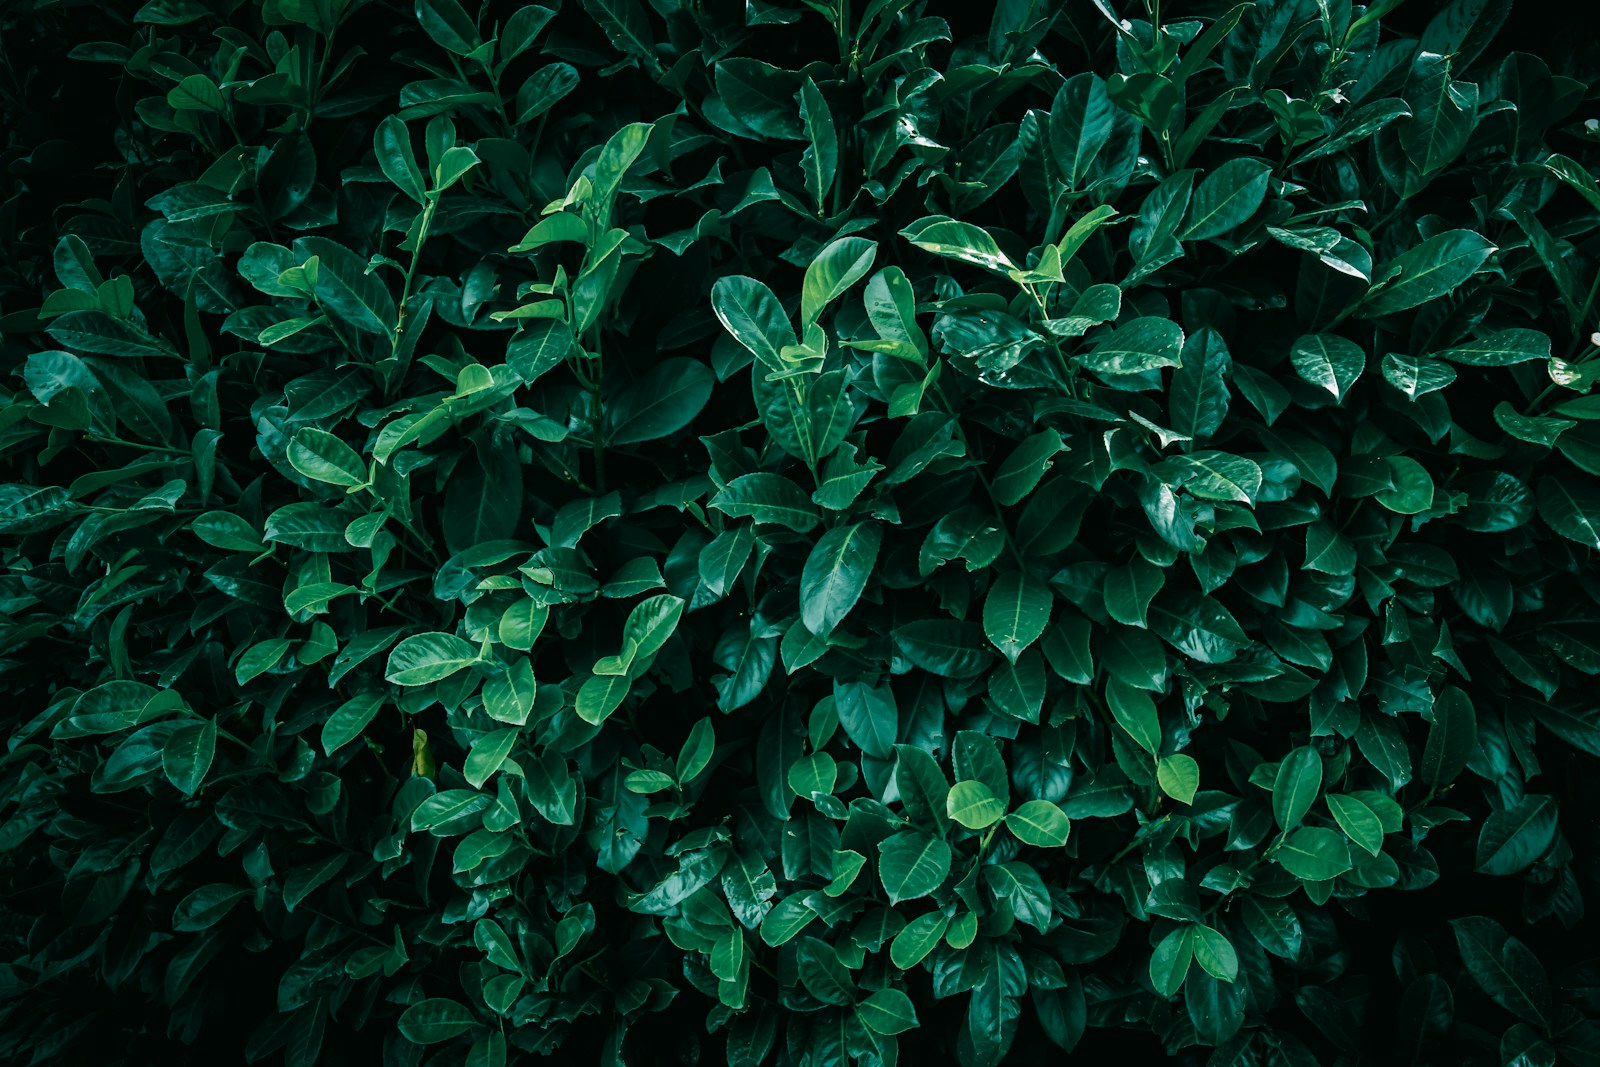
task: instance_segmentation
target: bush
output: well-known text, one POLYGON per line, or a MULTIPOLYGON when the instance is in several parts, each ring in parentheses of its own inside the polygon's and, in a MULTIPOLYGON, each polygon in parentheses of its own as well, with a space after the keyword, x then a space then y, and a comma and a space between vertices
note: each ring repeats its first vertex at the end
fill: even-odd
POLYGON ((0 1055, 20 1064, 197 1062, 843 1064, 1053 1062, 1062 1050, 1223 1064, 1600 1062, 1600 962, 1590 958, 1600 726, 1600 433, 1594 40, 1495 0, 1209 4, 832 2, 154 0, 140 8, 15 0, 0 6, 8 73, 0 511, 6 752, 0 763, 0 1055))

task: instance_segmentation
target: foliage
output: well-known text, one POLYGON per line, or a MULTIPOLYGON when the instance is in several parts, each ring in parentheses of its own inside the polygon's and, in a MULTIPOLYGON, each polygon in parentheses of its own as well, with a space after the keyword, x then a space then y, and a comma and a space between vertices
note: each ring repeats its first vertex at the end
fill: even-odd
POLYGON ((842 1064, 1049 1062, 1064 1049, 1144 1048, 1221 1064, 1600 1062, 1600 962, 1586 956, 1600 749, 1600 432, 1594 44, 1493 0, 1175 4, 624 0, 152 0, 141 8, 16 0, 0 5, 7 46, 0 519, 5 756, 0 757, 0 1055, 15 1063, 232 1062, 842 1064))

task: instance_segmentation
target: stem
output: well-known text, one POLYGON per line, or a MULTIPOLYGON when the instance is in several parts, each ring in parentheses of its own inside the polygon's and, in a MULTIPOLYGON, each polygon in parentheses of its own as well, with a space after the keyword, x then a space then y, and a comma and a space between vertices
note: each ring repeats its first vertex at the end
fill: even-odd
POLYGON ((1583 335, 1584 324, 1593 306, 1600 284, 1600 266, 1597 266, 1595 277, 1591 284, 1585 301, 1573 322, 1575 339, 1567 357, 1569 362, 1585 347, 1586 341, 1583 335))
POLYGON ((1536 417, 1534 414, 1535 410, 1546 397, 1558 387, 1554 381, 1545 386, 1545 388, 1530 401, 1523 413, 1524 417, 1536 417))
POLYGON ((1106 863, 1108 867, 1113 866, 1133 850, 1138 847, 1159 827, 1163 825, 1172 818, 1171 813, 1167 813, 1145 826, 1106 863))
POLYGON ((316 85, 313 91, 311 103, 307 113, 306 126, 310 125, 322 100, 325 87, 324 81, 327 65, 332 53, 336 31, 336 27, 331 29, 326 39, 324 48, 318 64, 316 75, 316 85))
POLYGON ((410 262, 405 273, 402 294, 397 311, 397 319, 392 338, 391 355, 397 355, 404 331, 406 320, 407 306, 411 292, 415 273, 439 197, 436 191, 425 193, 426 201, 422 214, 410 262))
MULTIPOLYGON (((1270 860, 1275 854, 1283 839, 1282 834, 1278 840, 1263 853, 1239 871, 1239 878, 1241 882, 1251 874, 1259 867, 1270 860)), ((1207 918, 1227 904, 1234 898, 1231 892, 1221 896, 1202 912, 1202 918, 1207 918)))

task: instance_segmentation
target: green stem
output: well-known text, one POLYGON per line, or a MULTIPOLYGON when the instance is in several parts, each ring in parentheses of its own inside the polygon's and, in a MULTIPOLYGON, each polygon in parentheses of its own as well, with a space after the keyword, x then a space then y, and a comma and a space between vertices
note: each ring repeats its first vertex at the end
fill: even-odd
POLYGON ((322 100, 325 87, 324 80, 328 63, 332 53, 337 28, 330 30, 326 39, 324 48, 318 64, 316 75, 316 84, 313 90, 311 102, 306 117, 306 126, 310 125, 322 100))
POLYGON ((411 294, 415 274, 423 246, 428 234, 439 197, 437 192, 431 191, 425 194, 426 202, 422 213, 410 262, 405 273, 401 298, 397 310, 397 319, 392 338, 391 355, 397 355, 406 324, 407 305, 411 294))
MULTIPOLYGON (((1239 872, 1239 878, 1241 882, 1273 857, 1283 840, 1280 834, 1280 839, 1271 846, 1260 856, 1253 860, 1239 872)), ((1234 898, 1231 892, 1221 896, 1202 912, 1202 919, 1207 918, 1226 905, 1234 898)))
POLYGON ((1535 410, 1544 399, 1558 387, 1554 381, 1545 386, 1545 388, 1530 401, 1523 413, 1524 417, 1536 417, 1534 414, 1535 410))
POLYGON ((1167 813, 1144 827, 1107 862, 1108 867, 1113 866, 1141 844, 1158 828, 1168 822, 1172 817, 1171 813, 1167 813))
POLYGON ((1567 358, 1570 362, 1585 346, 1587 341, 1584 335, 1584 322, 1587 318, 1594 304, 1600 284, 1600 267, 1597 267, 1594 279, 1591 283, 1585 302, 1573 321, 1574 341, 1567 358))

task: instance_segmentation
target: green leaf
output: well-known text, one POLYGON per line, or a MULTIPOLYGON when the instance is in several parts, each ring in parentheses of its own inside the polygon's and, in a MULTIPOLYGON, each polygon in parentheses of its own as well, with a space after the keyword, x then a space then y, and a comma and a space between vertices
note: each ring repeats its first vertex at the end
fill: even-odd
POLYGON ((519 737, 520 731, 514 728, 506 728, 486 734, 475 743, 467 756, 463 770, 464 778, 475 788, 481 788, 490 777, 503 766, 511 750, 519 737))
POLYGON ((491 796, 468 789, 450 789, 426 798, 412 813, 410 827, 413 832, 431 831, 435 836, 450 836, 475 827, 481 820, 481 813, 493 803, 491 796))
POLYGON ((204 74, 189 74, 168 92, 166 98, 168 105, 178 111, 204 111, 222 115, 228 111, 227 104, 217 84, 204 74))
POLYGON ((801 318, 803 326, 817 322, 823 310, 870 270, 877 253, 877 243, 858 237, 844 237, 831 242, 820 250, 806 271, 802 285, 801 318))
POLYGON ((848 891, 866 864, 866 857, 852 850, 837 850, 833 853, 832 880, 824 889, 825 894, 832 897, 841 896, 848 891))
POLYGON ((670 436, 686 427, 705 407, 710 398, 715 380, 711 371, 704 363, 684 357, 674 357, 662 361, 605 403, 606 442, 616 445, 630 445, 670 436))
POLYGON ((947 812, 952 820, 972 830, 981 830, 993 825, 1006 816, 1005 806, 985 785, 976 781, 960 781, 952 787, 947 797, 947 812))
POLYGON ((381 689, 358 694, 346 701, 330 715, 322 730, 321 739, 324 752, 329 756, 360 736, 373 719, 385 701, 385 694, 381 689))
POLYGON ((1160 719, 1154 702, 1147 691, 1131 686, 1117 677, 1106 682, 1106 701, 1116 721, 1140 747, 1153 756, 1158 755, 1162 736, 1160 719))
POLYGON ((313 427, 304 427, 296 431, 287 448, 287 461, 300 473, 316 481, 341 486, 359 486, 367 483, 367 467, 360 454, 343 441, 331 434, 313 427))
POLYGON ((1435 698, 1432 709, 1432 723, 1429 729, 1419 768, 1419 777, 1431 788, 1436 789, 1453 781, 1466 767, 1477 745, 1477 726, 1475 709, 1468 695, 1456 686, 1445 686, 1435 698))
POLYGON ((398 1025, 401 1035, 415 1044, 433 1044, 447 1041, 471 1030, 478 1024, 471 1012, 463 1004, 448 998, 430 998, 412 1004, 401 1014, 398 1025))
POLYGON ((172 930, 179 932, 196 932, 210 928, 223 919, 239 901, 250 894, 250 889, 218 883, 200 886, 184 897, 176 907, 172 921, 172 930))
POLYGON ((1233 982, 1237 977, 1239 961, 1236 951, 1225 933, 1202 924, 1192 926, 1194 959, 1206 972, 1223 982, 1233 982))
POLYGON ((809 631, 819 636, 828 636, 858 602, 876 562, 882 534, 878 524, 867 522, 832 528, 824 533, 807 557, 800 577, 800 604, 802 620, 809 631))
POLYGON ((1116 104, 1158 135, 1168 135, 1179 101, 1178 87, 1168 78, 1150 71, 1141 71, 1131 75, 1113 74, 1107 80, 1107 94, 1116 104))
POLYGON ((1492 811, 1484 822, 1478 838, 1476 853, 1476 869, 1482 873, 1501 876, 1514 874, 1529 867, 1550 848, 1558 828, 1558 806, 1551 796, 1528 794, 1508 808, 1492 811))
POLYGON ((1405 251, 1377 271, 1374 278, 1374 286, 1362 303, 1363 313, 1368 316, 1384 315, 1413 308, 1454 290, 1471 277, 1498 248, 1472 230, 1456 229, 1438 234, 1405 251))
POLYGON ((1178 365, 1184 342, 1184 332, 1178 324, 1165 318, 1147 316, 1134 319, 1118 327, 1091 351, 1073 358, 1087 368, 1103 376, 1125 376, 1178 365))
POLYGON ((1389 471, 1392 487, 1373 494, 1374 500, 1387 509, 1403 515, 1412 515, 1427 511, 1433 506, 1435 487, 1431 477, 1423 466, 1415 460, 1406 456, 1385 456, 1385 463, 1389 471))
POLYGON ((1342 402, 1349 390, 1360 376, 1365 366, 1366 356, 1360 347, 1346 338, 1330 334, 1311 334, 1299 338, 1291 348, 1291 362, 1298 375, 1305 381, 1330 393, 1336 401, 1342 402))
POLYGON ((825 99, 813 80, 808 76, 802 83, 800 98, 801 118, 809 145, 802 155, 801 166, 807 187, 820 215, 824 212, 826 198, 833 188, 838 162, 838 140, 832 116, 825 99))
POLYGON ((760 922, 760 932, 762 941, 773 948, 785 944, 818 917, 797 895, 778 901, 760 922))
POLYGON ((1202 450, 1183 456, 1175 456, 1168 462, 1186 473, 1182 486, 1190 494, 1201 499, 1219 501, 1234 501, 1253 506, 1262 484, 1262 470, 1258 464, 1246 458, 1214 450, 1202 450))
MULTIPOLYGON (((740 126, 742 135, 782 139, 805 140, 805 133, 796 102, 801 79, 794 73, 752 58, 728 57, 715 64, 714 82, 719 98, 740 126)), ((627 0, 632 5, 638 0, 627 0)))
POLYGON ((802 533, 814 528, 821 518, 808 495, 791 480, 780 475, 764 472, 754 472, 734 479, 708 502, 710 506, 731 516, 752 518, 758 523, 774 523, 802 533))
POLYGON ((1161 589, 1165 579, 1164 571, 1150 563, 1141 556, 1136 556, 1123 566, 1114 568, 1106 574, 1102 595, 1106 613, 1113 619, 1125 625, 1146 628, 1148 624, 1147 618, 1150 602, 1161 589))
POLYGON ((777 298, 765 284, 744 275, 720 278, 712 287, 712 309, 726 330, 770 371, 783 371, 787 362, 781 354, 782 349, 795 345, 797 340, 793 327, 777 298))
POLYGON ((992 659, 981 630, 974 624, 947 619, 931 618, 913 621, 896 628, 892 635, 897 648, 912 664, 941 677, 956 678, 975 678, 984 673, 992 659))
POLYGON ((1600 548, 1600 491, 1591 480, 1564 479, 1548 474, 1539 483, 1537 493, 1538 514, 1550 528, 1565 538, 1590 547, 1600 548))
POLYGON ((837 763, 827 753, 819 752, 798 760, 789 767, 786 776, 787 782, 796 795, 804 799, 811 799, 815 793, 831 794, 837 782, 837 763))
POLYGON ((457 0, 415 0, 415 11, 418 21, 426 33, 440 46, 460 56, 470 55, 481 42, 473 21, 457 0))
POLYGON ((1227 161, 1207 176, 1196 188, 1190 201, 1187 223, 1180 236, 1185 241, 1200 240, 1220 235, 1241 224, 1253 215, 1263 202, 1273 168, 1262 161, 1241 157, 1227 161))
POLYGON ((894 966, 904 971, 908 971, 916 966, 936 947, 944 936, 950 922, 950 917, 945 911, 932 911, 910 920, 893 939, 890 946, 890 958, 894 966))
POLYGON ((1406 95, 1414 110, 1412 120, 1400 127, 1399 140, 1402 151, 1415 169, 1415 177, 1408 173, 1405 188, 1407 195, 1412 195, 1426 185, 1428 178, 1442 170, 1459 156, 1465 147, 1478 117, 1479 92, 1476 83, 1455 81, 1451 77, 1452 63, 1439 52, 1426 48, 1413 63, 1406 95))
POLYGON ((878 759, 890 759, 893 755, 899 727, 899 719, 893 691, 888 685, 870 686, 863 682, 835 683, 833 691, 835 708, 840 724, 853 742, 866 754, 878 759))
POLYGON ((452 634, 436 632, 408 636, 390 652, 385 673, 386 680, 401 686, 421 686, 442 680, 478 661, 478 654, 471 644, 452 634))
POLYGON ((522 656, 484 684, 483 691, 483 703, 486 714, 495 721, 519 726, 526 723, 536 697, 536 684, 530 661, 522 656))
POLYGON ((350 857, 344 852, 326 859, 300 865, 287 872, 284 879, 283 894, 285 909, 291 911, 317 889, 332 879, 348 864, 350 857))
POLYGON ((832 946, 815 938, 805 937, 797 942, 798 973, 801 983, 812 996, 826 1004, 847 1005, 853 1000, 856 988, 847 969, 832 946))
POLYGON ((893 1036, 918 1027, 918 1019, 911 1000, 903 991, 887 987, 876 991, 854 1006, 857 1016, 865 1027, 873 1033, 893 1036))
POLYGON ((1110 139, 1114 124, 1113 106, 1102 78, 1090 72, 1082 72, 1068 78, 1057 92, 1050 110, 1050 148, 1062 180, 1070 191, 1082 188, 1090 174, 1091 165, 1110 139))
POLYGON ((712 720, 708 717, 697 721, 683 744, 676 762, 676 773, 679 780, 686 784, 695 780, 709 766, 715 751, 715 735, 712 720))
POLYGON ((379 123, 374 135, 374 149, 380 168, 388 179, 407 196, 420 205, 425 204, 426 198, 423 175, 414 155, 409 129, 398 117, 389 114, 379 123))
POLYGON ((944 257, 955 259, 1001 273, 1015 269, 1015 265, 986 231, 972 224, 952 219, 947 216, 936 215, 923 218, 900 231, 900 235, 916 246, 944 257))
POLYGON ((957 779, 975 780, 982 783, 1006 806, 1009 802, 1008 772, 994 738, 975 730, 962 730, 955 734, 952 745, 952 761, 957 779))
POLYGON ((522 125, 541 117, 580 85, 581 78, 576 68, 566 62, 554 62, 544 66, 527 77, 517 92, 515 102, 517 124, 522 125))
POLYGON ((892 905, 928 895, 941 885, 950 872, 952 853, 949 845, 939 839, 917 832, 901 831, 879 842, 879 876, 892 905))
POLYGON ((187 725, 173 732, 163 747, 161 756, 164 773, 172 785, 187 796, 193 796, 199 789, 212 764, 216 748, 217 727, 214 721, 187 725))
POLYGON ((392 335, 396 321, 396 308, 393 298, 377 274, 366 274, 366 263, 346 247, 324 237, 308 236, 296 239, 294 246, 302 261, 316 255, 319 261, 315 292, 317 303, 329 315, 358 330, 387 338, 392 335))
POLYGON ((815 504, 833 511, 845 511, 851 506, 874 477, 885 468, 875 460, 869 459, 864 463, 856 462, 857 447, 846 441, 826 460, 817 480, 817 488, 809 497, 815 504))
POLYGON ((1323 767, 1321 757, 1313 746, 1302 746, 1290 752, 1278 766, 1272 789, 1272 803, 1274 819, 1283 831, 1293 830, 1310 810, 1321 790, 1323 778, 1323 767))
POLYGON ((1158 759, 1156 766, 1157 781, 1163 793, 1179 803, 1187 805, 1192 803, 1200 782, 1200 765, 1194 758, 1186 754, 1179 753, 1158 759))
POLYGON ((998 577, 985 599, 983 610, 983 623, 985 632, 990 641, 1014 664, 1023 650, 1038 640, 1049 623, 1054 596, 1046 584, 1022 572, 1009 570, 998 577))
POLYGON ((654 43, 644 11, 638 0, 582 0, 582 7, 599 26, 614 47, 625 54, 652 61, 654 43))
POLYGON ((1381 821, 1371 808, 1355 797, 1338 794, 1328 794, 1326 798, 1329 809, 1339 826, 1349 838, 1370 855, 1377 856, 1382 849, 1383 829, 1381 821))
POLYGON ((1577 192, 1592 206, 1600 211, 1600 182, 1597 182, 1590 169, 1567 156, 1553 152, 1538 164, 1577 192))
POLYGON ((1156 946, 1151 957, 1148 970, 1153 985, 1157 993, 1165 999, 1175 995, 1182 986, 1194 957, 1194 925, 1184 925, 1168 933, 1156 946))
POLYGON ((1439 360, 1392 353, 1384 356, 1381 367, 1384 378, 1410 400, 1415 401, 1418 397, 1443 389, 1455 381, 1457 375, 1453 367, 1439 360))
POLYGON ((1513 328, 1499 331, 1437 353, 1439 358, 1470 366, 1506 366, 1536 360, 1548 360, 1551 355, 1551 342, 1548 335, 1532 329, 1513 328))
POLYGON ((1026 498, 1053 464, 1055 456, 1067 448, 1058 430, 1047 428, 1023 439, 997 469, 991 483, 994 499, 1002 505, 1016 505, 1026 498))
POLYGON ((1296 913, 1287 902, 1264 899, 1259 895, 1251 894, 1243 897, 1241 912, 1245 927, 1265 950, 1284 959, 1292 960, 1298 957, 1303 943, 1303 933, 1296 913))
POLYGON ((1534 954, 1519 940, 1510 936, 1498 922, 1486 917, 1473 916, 1450 920, 1462 960, 1473 979, 1492 999, 1518 1018, 1542 1028, 1549 1028, 1551 1016, 1551 992, 1548 977, 1534 954))
POLYGON ((1220 430, 1230 402, 1227 378, 1232 366, 1232 360, 1222 335, 1207 326, 1191 334, 1185 340, 1180 356, 1180 364, 1173 373, 1168 399, 1168 422, 1174 431, 1193 440, 1203 440, 1220 430))
POLYGON ((912 745, 896 744, 895 749, 896 763, 894 773, 895 782, 908 817, 923 827, 943 835, 950 823, 947 808, 947 799, 950 788, 949 782, 933 757, 923 750, 912 745))
POLYGON ((1287 838, 1276 854, 1279 863, 1291 874, 1306 881, 1325 881, 1335 878, 1349 870, 1352 865, 1344 838, 1334 831, 1320 827, 1300 827, 1287 838))
POLYGON ((1070 821, 1058 805, 1043 799, 1028 800, 1005 817, 1007 828, 1022 843, 1039 847, 1061 847, 1066 844, 1070 831, 1070 821))

